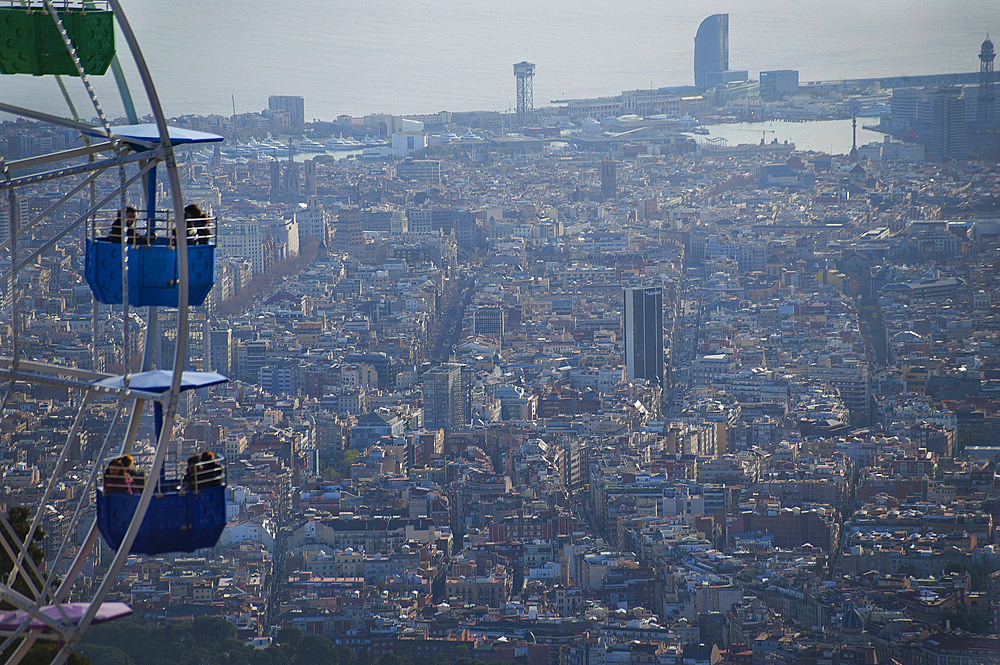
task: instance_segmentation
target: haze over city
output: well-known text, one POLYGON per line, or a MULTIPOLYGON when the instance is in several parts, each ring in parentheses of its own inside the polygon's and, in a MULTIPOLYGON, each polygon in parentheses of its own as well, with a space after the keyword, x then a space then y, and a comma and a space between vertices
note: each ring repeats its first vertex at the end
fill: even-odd
POLYGON ((996 2, 885 2, 617 3, 298 3, 140 3, 28 0, 0 7, 0 634, 5 665, 994 665, 1000 663, 1000 119, 992 27, 1000 18, 996 2))

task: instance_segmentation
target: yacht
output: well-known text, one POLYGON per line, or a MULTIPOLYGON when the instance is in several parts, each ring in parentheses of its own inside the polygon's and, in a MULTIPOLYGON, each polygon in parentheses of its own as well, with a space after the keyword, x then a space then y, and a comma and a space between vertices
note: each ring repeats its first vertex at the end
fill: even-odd
POLYGON ((263 148, 271 150, 282 151, 287 150, 288 146, 275 139, 270 133, 267 133, 264 140, 259 143, 263 148))
POLYGON ((256 150, 250 145, 238 142, 221 148, 222 155, 231 158, 248 158, 256 155, 256 150))
POLYGON ((326 147, 321 143, 308 139, 303 139, 298 145, 298 150, 307 153, 320 153, 326 151, 326 147))
POLYGON ((342 135, 338 137, 331 137, 324 146, 329 150, 335 150, 348 148, 349 144, 345 141, 342 135))

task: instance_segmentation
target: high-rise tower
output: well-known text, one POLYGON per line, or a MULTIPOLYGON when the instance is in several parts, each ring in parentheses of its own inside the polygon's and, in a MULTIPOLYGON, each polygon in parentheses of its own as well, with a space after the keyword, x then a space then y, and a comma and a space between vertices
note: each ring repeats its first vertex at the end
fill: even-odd
POLYGON ((603 159, 601 165, 601 197, 602 201, 609 201, 615 199, 617 194, 616 175, 616 167, 615 162, 611 159, 603 159))
POLYGON ((995 53, 994 46, 988 35, 981 47, 979 58, 981 62, 978 95, 977 122, 982 126, 990 127, 996 123, 996 100, 994 86, 994 65, 995 53))
POLYGON ((300 133, 304 131, 304 99, 300 96, 278 95, 271 95, 268 100, 268 104, 270 112, 284 112, 289 114, 290 130, 295 133, 300 133))
POLYGON ((628 379, 643 378, 655 383, 662 388, 664 383, 662 304, 662 287, 649 287, 647 288, 625 288, 624 293, 624 344, 627 375, 628 379))
POLYGON ((932 96, 932 114, 930 142, 928 146, 928 155, 937 158, 967 159, 969 145, 966 115, 966 101, 959 87, 944 87, 935 91, 932 96))
POLYGON ((695 87, 704 88, 708 85, 709 74, 728 71, 729 67, 728 37, 729 33, 729 14, 715 14, 704 19, 700 25, 695 37, 694 54, 694 65, 695 87))
POLYGON ((445 364, 427 371, 422 377, 425 426, 429 428, 453 429, 462 425, 464 421, 463 410, 463 391, 460 365, 445 364))
POLYGON ((517 104, 516 108, 518 125, 522 127, 530 123, 531 117, 533 114, 533 78, 535 71, 535 65, 526 61, 522 61, 513 65, 514 72, 517 83, 517 104))

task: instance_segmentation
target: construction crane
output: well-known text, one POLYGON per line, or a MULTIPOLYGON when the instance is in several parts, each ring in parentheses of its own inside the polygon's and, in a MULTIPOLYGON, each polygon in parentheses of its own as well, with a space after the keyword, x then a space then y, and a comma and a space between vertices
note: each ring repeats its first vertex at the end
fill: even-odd
POLYGON ((732 131, 747 132, 751 132, 755 133, 760 132, 761 134, 761 145, 764 145, 766 142, 766 135, 775 133, 775 130, 765 129, 736 129, 732 131))

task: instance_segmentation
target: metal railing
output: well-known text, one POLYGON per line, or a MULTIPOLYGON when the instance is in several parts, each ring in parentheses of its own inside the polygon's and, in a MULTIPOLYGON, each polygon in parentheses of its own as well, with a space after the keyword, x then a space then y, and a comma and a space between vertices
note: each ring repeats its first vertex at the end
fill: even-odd
MULTIPOLYGON (((69 10, 98 11, 111 11, 110 3, 106 0, 55 0, 51 3, 58 11, 69 10)), ((43 0, 7 0, 4 2, 0 3, 0 7, 10 7, 30 11, 48 11, 45 6, 43 0)))
MULTIPOLYGON (((131 224, 127 214, 122 218, 117 211, 101 211, 90 218, 87 230, 87 239, 121 243, 125 234, 125 244, 134 247, 153 245, 175 247, 177 243, 176 224, 174 217, 166 211, 160 211, 151 219, 142 215, 135 215, 131 224)), ((218 238, 218 217, 187 218, 187 242, 188 246, 209 245, 216 245, 218 238)))
MULTIPOLYGON (((184 494, 190 492, 195 493, 204 488, 228 485, 228 466, 224 457, 220 455, 208 460, 200 459, 196 462, 182 465, 176 463, 164 464, 165 472, 154 481, 157 483, 156 496, 161 496, 165 493, 184 494)), ((121 465, 122 456, 106 459, 100 485, 104 493, 116 493, 139 494, 149 480, 144 470, 152 460, 152 454, 138 454, 131 464, 127 466, 121 465)))

